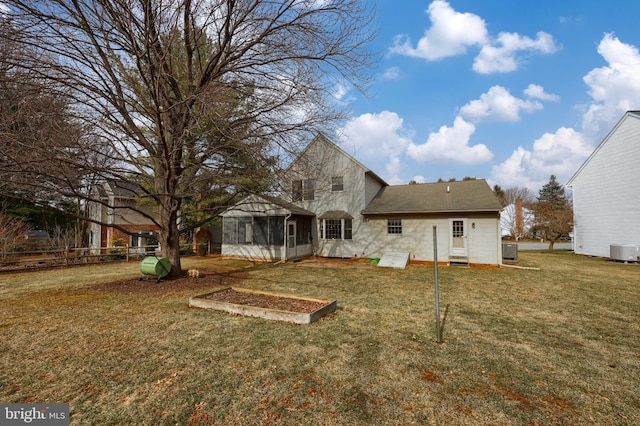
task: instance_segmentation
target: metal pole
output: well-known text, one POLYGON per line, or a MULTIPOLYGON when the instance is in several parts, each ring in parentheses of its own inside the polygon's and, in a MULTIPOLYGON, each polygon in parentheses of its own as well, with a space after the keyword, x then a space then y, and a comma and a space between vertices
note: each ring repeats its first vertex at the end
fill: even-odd
POLYGON ((433 224, 433 236, 434 258, 434 263, 435 285, 435 315, 436 319, 437 343, 442 341, 440 322, 439 293, 439 288, 438 267, 437 244, 437 226, 433 224))

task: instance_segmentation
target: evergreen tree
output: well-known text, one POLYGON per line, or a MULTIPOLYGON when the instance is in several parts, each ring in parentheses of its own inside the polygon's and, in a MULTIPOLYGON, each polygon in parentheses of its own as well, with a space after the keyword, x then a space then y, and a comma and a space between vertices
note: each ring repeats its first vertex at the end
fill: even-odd
POLYGON ((500 185, 497 184, 493 186, 493 191, 496 196, 500 202, 502 206, 506 206, 505 197, 505 193, 503 189, 502 189, 500 185))
POLYGON ((568 237, 573 228, 573 212, 570 200, 566 197, 564 188, 557 181, 555 175, 551 175, 549 182, 540 189, 538 199, 534 209, 536 231, 545 239, 549 241, 549 251, 553 250, 554 243, 562 238, 568 237))
POLYGON ((565 199, 565 190, 563 186, 558 182, 555 175, 551 175, 549 182, 542 187, 539 192, 538 200, 540 201, 557 202, 565 199))

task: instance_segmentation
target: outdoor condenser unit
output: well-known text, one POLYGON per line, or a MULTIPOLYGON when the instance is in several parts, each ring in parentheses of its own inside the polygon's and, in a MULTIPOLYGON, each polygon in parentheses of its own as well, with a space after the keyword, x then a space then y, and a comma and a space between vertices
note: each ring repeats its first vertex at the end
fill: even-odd
POLYGON ((636 261, 640 260, 640 246, 632 244, 611 244, 610 247, 610 258, 614 260, 623 261, 636 261))
POLYGON ((517 262, 518 245, 517 244, 509 243, 503 243, 502 246, 502 255, 503 261, 506 260, 517 262))

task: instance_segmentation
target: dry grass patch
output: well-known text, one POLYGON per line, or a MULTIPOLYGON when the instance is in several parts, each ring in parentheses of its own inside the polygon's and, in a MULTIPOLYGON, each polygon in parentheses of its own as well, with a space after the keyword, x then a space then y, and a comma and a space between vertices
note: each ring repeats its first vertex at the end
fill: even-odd
POLYGON ((206 278, 136 284, 138 265, 116 265, 0 276, 0 402, 70 402, 72 424, 478 424, 640 424, 640 358, 639 290, 640 267, 567 254, 520 253, 520 264, 542 267, 541 271, 440 268, 441 312, 445 314, 444 344, 434 344, 433 268, 421 266, 400 270, 369 267, 274 265, 215 259, 186 259, 184 267, 203 270, 206 278), (301 326, 187 308, 188 297, 229 285, 230 280, 246 288, 338 300, 339 311, 311 325, 301 326))

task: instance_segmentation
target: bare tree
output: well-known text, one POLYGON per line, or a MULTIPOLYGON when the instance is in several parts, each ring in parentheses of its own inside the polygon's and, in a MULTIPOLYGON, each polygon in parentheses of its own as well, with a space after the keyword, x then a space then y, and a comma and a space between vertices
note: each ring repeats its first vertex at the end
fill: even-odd
POLYGON ((30 226, 19 220, 8 216, 4 212, 0 211, 0 254, 4 258, 13 250, 24 247, 25 243, 25 239, 27 232, 31 230, 30 226))
MULTIPOLYGON (((93 130, 91 143, 79 143, 72 159, 66 151, 62 163, 77 170, 90 170, 95 177, 124 179, 139 185, 140 193, 156 205, 163 253, 174 265, 172 273, 180 274, 178 217, 184 200, 197 188, 207 188, 212 179, 225 176, 226 167, 249 155, 256 159, 277 155, 287 157, 312 134, 342 120, 345 112, 333 98, 338 85, 350 85, 362 91, 367 87, 371 55, 365 47, 374 35, 373 11, 365 0, 122 0, 6 0, 10 18, 21 41, 52 60, 23 62, 23 66, 74 98, 75 118, 93 130), (93 157, 108 159, 109 168, 87 163, 93 157)), ((58 192, 78 195, 78 182, 58 182, 58 192)), ((235 189, 243 183, 229 184, 235 189)))

